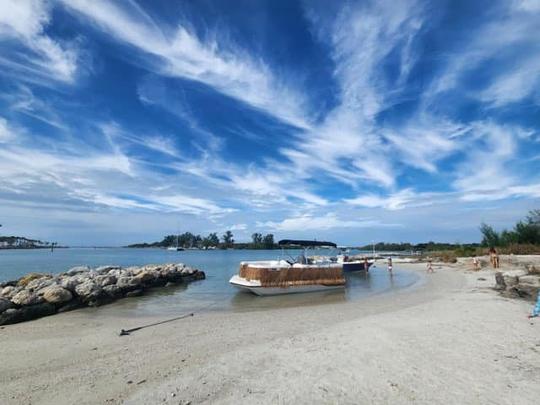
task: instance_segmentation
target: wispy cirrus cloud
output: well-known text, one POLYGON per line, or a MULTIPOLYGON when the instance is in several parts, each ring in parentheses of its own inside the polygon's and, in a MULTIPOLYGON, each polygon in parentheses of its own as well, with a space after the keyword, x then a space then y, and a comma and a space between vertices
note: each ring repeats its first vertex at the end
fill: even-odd
POLYGON ((61 43, 45 33, 45 28, 50 22, 50 12, 51 6, 48 1, 40 0, 19 1, 15 0, 5 0, 0 3, 0 43, 4 47, 14 47, 17 51, 3 54, 0 58, 0 66, 19 80, 34 82, 39 79, 43 84, 45 79, 52 79, 62 82, 73 83, 77 72, 77 61, 78 55, 77 50, 72 43, 61 43))
POLYGON ((289 218, 287 218, 279 222, 270 221, 266 222, 258 222, 257 225, 259 228, 286 232, 298 232, 300 229, 305 231, 322 230, 345 228, 360 228, 377 226, 381 226, 380 222, 369 219, 363 220, 347 220, 339 218, 336 214, 330 213, 320 216, 316 216, 308 214, 289 218))
POLYGON ((254 57, 233 44, 226 46, 210 36, 203 40, 179 22, 176 26, 168 27, 162 22, 158 24, 141 8, 133 2, 127 2, 120 5, 100 0, 91 2, 76 0, 63 1, 67 9, 76 13, 94 24, 120 41, 155 59, 147 61, 146 67, 167 76, 186 78, 203 83, 254 108, 262 111, 299 127, 309 127, 304 109, 305 101, 300 92, 280 80, 260 58, 254 57))

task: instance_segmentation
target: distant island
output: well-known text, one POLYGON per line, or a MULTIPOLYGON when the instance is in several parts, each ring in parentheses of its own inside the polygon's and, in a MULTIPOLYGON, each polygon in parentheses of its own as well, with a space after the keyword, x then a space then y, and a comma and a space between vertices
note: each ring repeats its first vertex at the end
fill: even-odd
POLYGON ((220 237, 215 233, 211 233, 204 237, 188 232, 176 235, 167 235, 160 242, 144 243, 139 243, 128 245, 127 248, 161 248, 178 247, 186 249, 201 249, 205 250, 222 249, 276 249, 280 247, 275 243, 273 234, 264 235, 260 233, 256 233, 252 234, 252 242, 242 243, 235 242, 233 232, 227 231, 220 237))
POLYGON ((31 239, 23 237, 15 236, 0 236, 0 249, 45 249, 62 248, 62 246, 58 246, 54 241, 53 243, 39 240, 31 239))

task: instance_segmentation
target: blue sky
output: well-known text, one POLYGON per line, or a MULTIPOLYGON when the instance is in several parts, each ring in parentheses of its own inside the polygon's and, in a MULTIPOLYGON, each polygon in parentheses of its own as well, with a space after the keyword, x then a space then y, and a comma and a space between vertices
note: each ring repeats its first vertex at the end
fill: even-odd
POLYGON ((486 221, 498 228, 509 227, 540 202, 540 0, 471 1, 222 1, 39 1, 4 0, 0 4, 0 214, 3 233, 29 236, 71 244, 120 245, 143 240, 152 241, 179 230, 200 233, 233 231, 237 240, 248 240, 252 232, 274 233, 278 237, 328 238, 340 243, 368 243, 372 240, 477 242, 479 222, 486 221))

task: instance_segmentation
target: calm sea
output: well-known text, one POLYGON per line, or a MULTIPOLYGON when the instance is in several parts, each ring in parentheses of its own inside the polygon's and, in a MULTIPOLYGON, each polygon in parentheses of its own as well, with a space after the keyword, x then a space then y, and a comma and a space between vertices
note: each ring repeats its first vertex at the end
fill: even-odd
POLYGON ((271 307, 284 307, 356 300, 375 294, 394 291, 413 285, 420 278, 416 274, 395 269, 393 278, 389 276, 384 263, 376 264, 368 274, 355 273, 347 275, 347 286, 344 291, 336 291, 268 297, 258 297, 235 289, 227 283, 231 276, 237 273, 240 261, 278 259, 282 252, 278 250, 221 250, 207 251, 191 250, 178 252, 161 249, 94 248, 57 249, 53 252, 46 250, 0 250, 0 281, 15 279, 30 272, 59 273, 78 265, 98 266, 103 265, 119 265, 123 266, 180 262, 205 271, 207 279, 185 285, 158 289, 150 294, 137 298, 121 300, 107 307, 124 316, 155 315, 153 314, 174 315, 185 312, 216 310, 240 311, 261 310, 271 307))

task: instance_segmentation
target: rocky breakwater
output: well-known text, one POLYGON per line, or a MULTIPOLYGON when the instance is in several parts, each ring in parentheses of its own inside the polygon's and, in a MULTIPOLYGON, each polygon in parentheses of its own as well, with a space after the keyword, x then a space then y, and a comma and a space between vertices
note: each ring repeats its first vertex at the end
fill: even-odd
POLYGON ((30 320, 87 306, 98 306, 109 303, 121 298, 142 295, 147 289, 163 286, 169 286, 205 278, 205 273, 181 264, 165 264, 123 268, 116 266, 104 266, 92 269, 86 266, 76 267, 64 273, 54 275, 31 273, 15 281, 0 283, 0 325, 11 324, 30 320))
POLYGON ((495 289, 499 290, 504 296, 513 297, 518 297, 535 300, 540 290, 540 266, 531 264, 528 264, 519 269, 514 269, 502 272, 497 272, 495 275, 496 284, 495 289))

